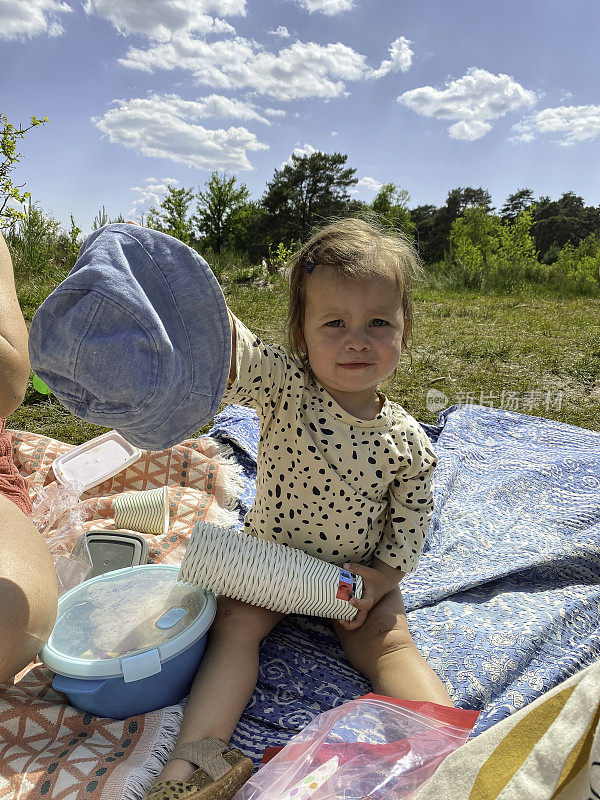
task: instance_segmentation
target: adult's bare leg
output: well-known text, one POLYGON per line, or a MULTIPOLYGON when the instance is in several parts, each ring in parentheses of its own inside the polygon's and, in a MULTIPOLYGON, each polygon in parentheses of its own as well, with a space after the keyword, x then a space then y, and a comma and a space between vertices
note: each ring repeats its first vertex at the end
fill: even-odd
POLYGON ((50 553, 41 534, 26 515, 9 499, 0 494, 0 683, 7 681, 32 661, 42 648, 51 633, 56 618, 57 602, 57 585, 55 569, 50 553))

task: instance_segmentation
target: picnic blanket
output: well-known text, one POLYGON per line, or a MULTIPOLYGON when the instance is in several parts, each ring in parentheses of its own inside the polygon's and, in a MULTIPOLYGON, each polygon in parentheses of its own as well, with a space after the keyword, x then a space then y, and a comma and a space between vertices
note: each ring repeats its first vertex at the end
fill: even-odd
MULTIPOLYGON (((419 570, 402 581, 409 622, 414 641, 443 680, 458 706, 482 709, 474 734, 483 732, 600 656, 600 434, 540 418, 476 406, 454 406, 440 413, 437 425, 423 425, 440 457, 435 479, 435 513, 419 570)), ((149 785, 173 746, 181 714, 180 706, 117 723, 78 713, 49 688, 50 677, 43 667, 35 667, 11 689, 0 694, 0 729, 0 741, 7 742, 5 719, 15 718, 10 746, 0 748, 0 800, 19 786, 24 799, 47 797, 74 800, 86 797, 136 799, 149 785)), ((369 691, 368 682, 349 666, 330 627, 320 619, 290 616, 261 645, 259 682, 232 739, 259 763, 264 747, 282 745, 317 714, 369 691)), ((215 420, 208 441, 230 445, 231 480, 238 481, 236 509, 224 499, 225 513, 239 525, 254 496, 259 429, 256 413, 240 406, 228 406, 215 420)), ((46 439, 16 432, 17 460, 32 486, 49 478, 47 469, 31 455, 49 445, 46 439), (19 462, 24 440, 29 443, 30 461, 19 462)), ((154 482, 168 474, 170 490, 188 497, 193 480, 181 461, 171 474, 168 450, 161 465, 148 468, 154 482)), ((186 535, 181 532, 178 547, 171 548, 170 535, 156 543, 151 555, 176 560, 186 535)), ((89 501, 110 527, 111 497, 106 493, 89 501)), ((202 454, 206 438, 178 446, 202 454)), ((199 509, 188 502, 185 524, 189 528, 199 509)), ((202 497, 215 511, 216 500, 207 492, 202 497)), ((160 483, 138 484, 130 488, 151 488, 160 483)))
POLYGON ((11 436, 5 429, 5 419, 0 417, 0 493, 11 500, 24 514, 29 515, 31 511, 31 499, 27 491, 25 482, 19 473, 13 458, 13 448, 11 436))
MULTIPOLYGON (((423 425, 439 458, 434 481, 435 508, 424 552, 416 572, 403 579, 402 588, 410 630, 419 649, 440 676, 457 706, 482 710, 473 733, 479 734, 600 657, 600 433, 537 417, 470 404, 442 410, 436 425, 423 425)), ((356 676, 353 686, 339 681, 343 660, 331 631, 317 620, 301 619, 264 640, 260 684, 234 738, 241 746, 280 737, 280 732, 299 726, 327 706, 360 694, 368 686, 356 676), (272 675, 279 681, 297 676, 295 689, 273 686, 272 675), (308 680, 299 690, 297 684, 306 671, 308 680), (313 662, 319 668, 313 673, 305 666, 313 662)), ((210 434, 234 445, 247 478, 242 511, 252 501, 254 468, 258 442, 258 421, 254 411, 232 404, 217 417, 210 434)))
MULTIPOLYGON (((179 705, 121 721, 98 718, 71 707, 65 696, 51 689, 53 673, 38 661, 25 670, 16 680, 0 687, 0 798, 71 800, 94 798, 101 800, 118 800, 122 797, 139 797, 152 782, 171 750, 180 726, 183 706, 179 705)), ((169 504, 169 528, 165 535, 144 535, 150 546, 150 562, 180 563, 195 520, 201 519, 214 524, 230 525, 237 521, 236 500, 242 487, 239 465, 231 457, 231 447, 202 436, 162 452, 143 452, 140 459, 121 473, 84 493, 81 498, 88 519, 82 524, 85 529, 114 529, 114 500, 119 493, 168 486, 169 504)), ((21 431, 12 431, 15 461, 34 501, 41 487, 49 487, 55 479, 50 465, 56 457, 71 450, 72 446, 43 436, 21 431)))

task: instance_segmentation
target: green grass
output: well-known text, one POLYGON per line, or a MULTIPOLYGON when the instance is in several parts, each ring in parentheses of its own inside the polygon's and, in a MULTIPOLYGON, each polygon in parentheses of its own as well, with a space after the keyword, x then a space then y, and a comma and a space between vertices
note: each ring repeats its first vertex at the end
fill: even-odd
MULTIPOLYGON (((449 405, 470 400, 600 431, 600 298, 560 296, 546 289, 531 289, 515 294, 487 294, 423 286, 415 291, 415 323, 411 364, 407 355, 403 358, 395 375, 382 388, 390 398, 400 403, 420 421, 435 422, 438 411, 427 410, 427 392, 434 389, 444 394, 449 405)), ((242 274, 239 269, 221 275, 222 285, 231 310, 266 342, 285 343, 286 285, 280 276, 271 285, 247 273, 242 274)), ((24 403, 9 419, 8 426, 42 434, 67 442, 78 444, 106 430, 81 421, 64 410, 56 401, 40 396, 30 385, 24 403)), ((19 290, 26 316, 30 319, 36 304, 36 291, 24 284, 19 290)), ((39 290, 49 290, 46 284, 39 290)))
MULTIPOLYGON (((497 295, 422 287, 415 292, 415 326, 412 346, 412 366, 407 355, 403 358, 395 376, 383 388, 390 398, 399 402, 420 421, 435 422, 438 412, 428 411, 426 403, 427 392, 433 388, 447 395, 448 404, 472 401, 542 417, 600 431, 600 299, 561 297, 546 290, 497 295)), ((227 291, 230 308, 255 332, 269 342, 285 343, 285 290, 282 285, 272 289, 250 286, 234 286, 227 291)))

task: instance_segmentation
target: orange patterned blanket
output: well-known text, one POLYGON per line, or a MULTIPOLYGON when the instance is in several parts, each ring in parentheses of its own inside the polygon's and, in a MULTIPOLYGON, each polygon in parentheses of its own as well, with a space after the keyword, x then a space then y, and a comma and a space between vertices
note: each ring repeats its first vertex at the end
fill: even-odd
MULTIPOLYGON (((9 683, 0 686, 0 800, 35 800, 43 798, 55 800, 137 800, 152 783, 173 746, 182 715, 181 706, 174 706, 121 721, 98 718, 71 707, 65 697, 51 688, 53 675, 44 665, 36 661, 9 683)), ((139 460, 124 471, 82 495, 87 517, 84 529, 114 529, 114 497, 123 492, 144 490, 167 486, 169 495, 169 528, 165 535, 144 535, 149 542, 151 562, 180 563, 194 523, 199 519, 227 526, 236 522, 235 500, 242 486, 239 466, 230 458, 231 450, 208 436, 186 441, 166 451, 144 452, 139 460)), ((72 446, 40 435, 13 430, 15 461, 34 501, 38 490, 54 481, 51 464, 58 455, 68 452, 72 446)))

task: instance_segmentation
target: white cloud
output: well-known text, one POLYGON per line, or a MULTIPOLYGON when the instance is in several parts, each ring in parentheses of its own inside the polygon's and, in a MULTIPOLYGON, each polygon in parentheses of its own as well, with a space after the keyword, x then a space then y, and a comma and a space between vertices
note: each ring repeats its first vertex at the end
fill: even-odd
POLYGON ((483 69, 471 68, 461 78, 446 83, 446 88, 441 90, 430 86, 421 87, 404 93, 398 97, 398 101, 422 115, 439 119, 456 120, 458 124, 450 126, 449 130, 451 137, 472 140, 479 138, 491 129, 490 120, 494 120, 509 112, 525 106, 533 105, 537 99, 535 92, 526 89, 517 82, 512 77, 502 73, 495 75, 483 69))
POLYGON ((296 0, 297 5, 303 8, 311 14, 317 10, 329 17, 333 17, 336 14, 341 14, 342 11, 350 11, 354 4, 352 0, 296 0))
POLYGON ((160 69, 184 69, 192 72, 196 83, 229 90, 249 88, 260 94, 283 100, 310 98, 327 99, 347 94, 345 82, 362 80, 383 75, 393 69, 401 69, 406 62, 406 53, 396 40, 391 47, 392 60, 383 62, 379 69, 373 70, 367 65, 365 57, 342 43, 320 45, 313 42, 296 42, 276 53, 267 52, 254 42, 242 37, 210 42, 181 33, 174 35, 170 41, 153 45, 147 49, 130 48, 120 63, 127 67, 150 72, 160 69))
POLYGON ((131 187, 131 191, 138 192, 138 196, 133 200, 128 216, 132 217, 139 217, 147 212, 152 206, 158 206, 167 192, 169 185, 177 187, 179 181, 174 178, 165 178, 159 179, 151 177, 144 180, 144 186, 139 186, 131 187))
POLYGON ((129 108, 141 111, 148 109, 153 113, 160 114, 164 113, 169 114, 174 113, 191 121, 199 121, 209 118, 255 120, 271 126, 271 122, 264 114, 275 116, 285 115, 285 112, 274 109, 267 109, 263 113, 254 104, 225 96, 214 94, 200 98, 194 101, 187 101, 175 94, 152 94, 145 98, 136 98, 129 101, 129 108))
POLYGON ((339 135, 337 131, 333 130, 330 132, 330 136, 333 137, 337 136, 339 135))
POLYGON ((450 137, 454 139, 472 141, 482 137, 493 127, 490 123, 480 120, 462 120, 450 126, 448 130, 450 137))
POLYGON ((289 38, 290 34, 288 30, 285 26, 279 26, 275 30, 269 31, 270 35, 278 36, 284 38, 289 38))
MULTIPOLYGON (((305 143, 303 147, 297 145, 292 152, 292 155, 296 155, 298 157, 309 156, 316 152, 319 152, 319 149, 315 147, 308 143, 305 143)), ((278 169, 282 169, 287 165, 292 165, 292 158, 290 157, 287 161, 283 162, 278 169)))
POLYGON ((145 156, 169 159, 196 169, 221 169, 235 171, 252 169, 247 152, 269 149, 268 145, 258 140, 255 135, 243 127, 231 127, 227 129, 208 129, 194 122, 203 115, 203 104, 183 100, 175 95, 160 96, 156 95, 147 98, 135 98, 131 100, 116 100, 114 108, 110 109, 101 117, 94 117, 92 121, 111 143, 123 145, 136 150, 145 156))
POLYGON ((357 185, 357 189, 362 188, 366 189, 375 193, 379 192, 383 185, 384 184, 371 177, 365 176, 358 181, 357 185))
POLYGON ((525 117, 522 121, 513 125, 512 130, 516 133, 508 140, 514 142, 528 143, 535 140, 534 126, 530 119, 525 117))
POLYGON ((264 109, 264 113, 270 116, 278 117, 282 117, 286 116, 286 112, 284 110, 278 109, 274 109, 269 107, 264 109))
MULTIPOLYGON (((305 156, 309 156, 316 152, 320 152, 320 150, 308 143, 305 143, 303 147, 296 146, 293 151, 293 155, 300 157, 305 156)), ((285 163, 291 163, 291 159, 290 161, 285 163)))
POLYGON ((563 106, 545 109, 525 119, 513 126, 515 134, 512 141, 527 142, 533 141, 537 136, 546 135, 552 136, 555 141, 564 146, 574 145, 578 142, 594 139, 600 137, 600 105, 584 105, 580 106, 563 106))
POLYGON ((353 0, 297 0, 298 5, 311 13, 316 12, 320 12, 328 16, 332 16, 342 12, 350 10, 353 6, 353 0))
POLYGON ((409 46, 413 43, 404 37, 399 37, 389 46, 390 59, 382 61, 380 67, 372 73, 372 77, 380 77, 392 72, 400 71, 405 72, 411 67, 414 52, 409 46))
POLYGON ((245 0, 142 0, 86 0, 84 7, 85 12, 110 21, 117 31, 123 35, 142 34, 154 40, 165 41, 169 40, 173 34, 183 32, 204 34, 209 33, 236 33, 230 24, 219 18, 215 19, 209 14, 213 13, 219 16, 246 15, 245 0))
POLYGON ((1 0, 0 5, 0 39, 9 39, 30 38, 42 34, 54 37, 59 36, 65 31, 58 18, 59 14, 69 13, 73 10, 67 3, 56 0, 1 0))

